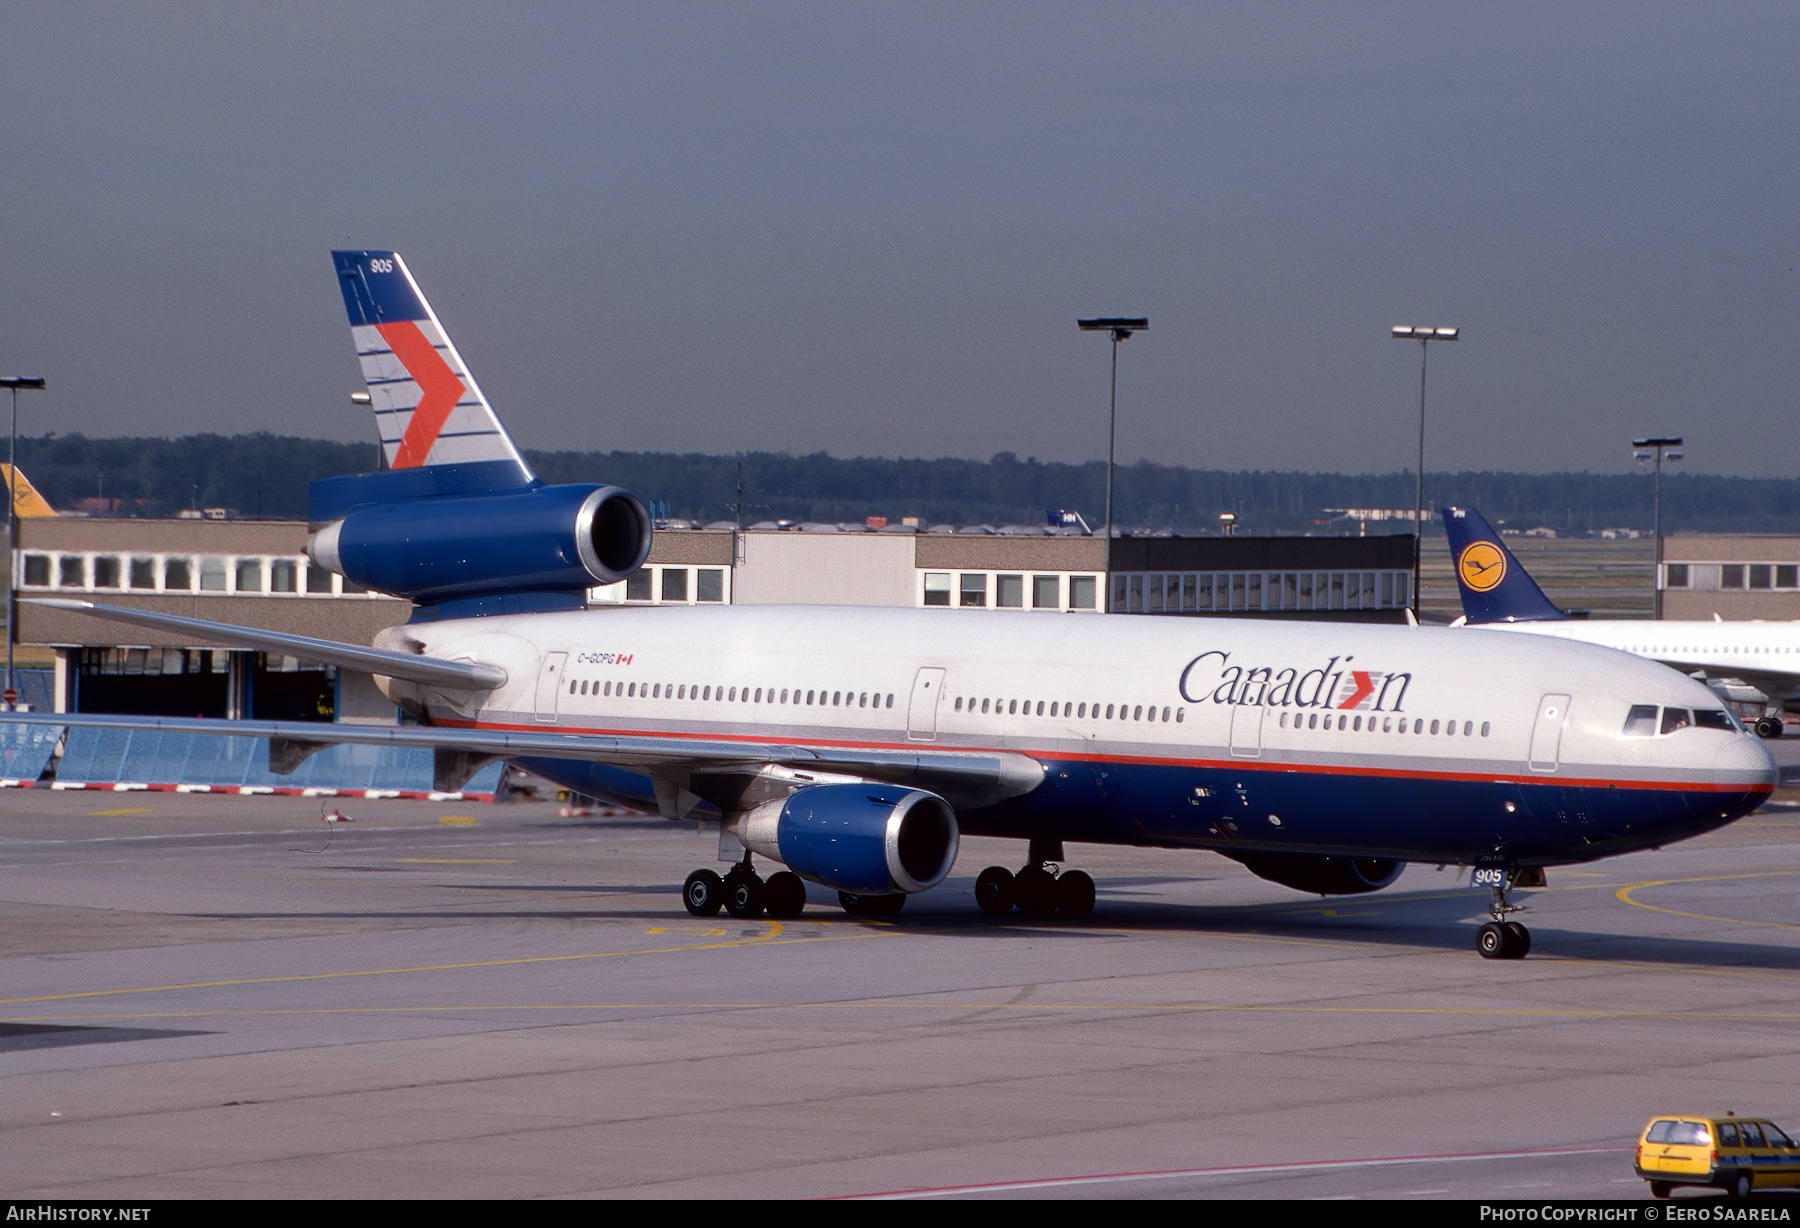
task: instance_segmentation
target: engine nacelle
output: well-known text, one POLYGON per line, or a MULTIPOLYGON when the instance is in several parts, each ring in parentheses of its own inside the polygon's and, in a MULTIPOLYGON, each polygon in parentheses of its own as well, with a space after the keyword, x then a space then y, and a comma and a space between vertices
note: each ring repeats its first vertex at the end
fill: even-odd
POLYGON ((801 877, 847 893, 876 895, 925 891, 944 880, 956 860, 960 835, 954 812, 945 800, 933 794, 885 784, 816 785, 798 790, 784 799, 762 804, 741 817, 736 831, 751 852, 779 861, 801 877))
POLYGON ((576 591, 621 580, 642 566, 650 548, 653 527, 647 508, 633 494, 611 486, 563 485, 379 503, 360 507, 320 528, 308 540, 307 553, 317 564, 371 589, 426 603, 518 591, 576 591))
POLYGON ((1225 854, 1239 861, 1256 876, 1298 890, 1319 895, 1345 895, 1369 893, 1391 885, 1405 869, 1405 862, 1360 858, 1274 853, 1231 853, 1225 854))

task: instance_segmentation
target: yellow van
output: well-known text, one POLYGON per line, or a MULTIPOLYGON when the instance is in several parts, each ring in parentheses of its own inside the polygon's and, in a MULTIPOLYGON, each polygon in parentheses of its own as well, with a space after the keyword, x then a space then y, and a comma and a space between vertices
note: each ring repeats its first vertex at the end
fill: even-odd
POLYGON ((1738 1199, 1747 1199, 1753 1189, 1800 1186, 1800 1146, 1771 1121, 1728 1114, 1722 1117, 1699 1116, 1659 1117, 1650 1120, 1636 1146, 1636 1174, 1648 1181, 1655 1198, 1669 1198, 1676 1186, 1717 1187, 1738 1199))

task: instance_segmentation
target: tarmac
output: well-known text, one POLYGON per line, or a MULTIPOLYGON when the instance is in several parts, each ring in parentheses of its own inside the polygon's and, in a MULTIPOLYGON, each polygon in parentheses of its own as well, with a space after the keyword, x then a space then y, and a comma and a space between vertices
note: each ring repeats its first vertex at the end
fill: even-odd
MULTIPOLYGON (((690 918, 677 898, 685 874, 715 860, 715 835, 645 816, 559 817, 555 803, 475 804, 33 790, 0 791, 0 1194, 10 1199, 721 1197, 1645 1198, 1630 1150, 1647 1117, 1660 1112, 1736 1110, 1800 1128, 1800 803, 1781 802, 1720 832, 1653 852, 1550 872, 1547 889, 1521 893, 1535 948, 1523 963, 1482 961, 1472 947, 1487 899, 1454 869, 1416 865, 1380 894, 1320 900, 1264 882, 1211 853, 1069 846, 1100 887, 1095 914, 1082 922, 988 918, 973 906, 974 874, 1022 858, 1013 842, 967 839, 952 879, 890 919, 851 919, 818 889, 797 921, 690 918), (355 821, 320 822, 334 804, 355 821)), ((1781 756, 1800 766, 1800 737, 1781 756)))

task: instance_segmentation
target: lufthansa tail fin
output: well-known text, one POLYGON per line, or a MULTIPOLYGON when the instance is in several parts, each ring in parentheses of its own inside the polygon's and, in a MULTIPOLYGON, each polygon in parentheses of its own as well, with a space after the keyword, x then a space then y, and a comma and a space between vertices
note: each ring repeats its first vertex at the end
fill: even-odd
POLYGON ((1477 510, 1445 506, 1443 515, 1463 610, 1468 624, 1557 620, 1569 617, 1553 605, 1477 510))
POLYGON ((333 255, 357 353, 370 394, 387 469, 395 471, 430 467, 481 465, 504 487, 532 483, 533 475, 484 396, 399 254, 391 251, 334 251, 333 255))

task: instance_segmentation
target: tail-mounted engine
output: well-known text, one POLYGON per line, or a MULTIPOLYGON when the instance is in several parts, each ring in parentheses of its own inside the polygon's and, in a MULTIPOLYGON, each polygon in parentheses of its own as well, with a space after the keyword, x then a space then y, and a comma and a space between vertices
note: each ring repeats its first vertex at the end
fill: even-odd
POLYGON ((652 539, 652 520, 643 502, 617 487, 581 485, 538 486, 503 491, 455 494, 363 504, 329 521, 310 535, 306 551, 316 563, 367 588, 411 599, 425 605, 505 594, 579 594, 589 587, 617 582, 638 569, 647 557, 652 539))
POLYGON ((945 800, 933 794, 885 784, 814 785, 754 808, 738 819, 737 834, 750 851, 781 862, 798 875, 842 892, 872 895, 921 892, 937 885, 947 876, 956 859, 960 835, 954 812, 945 800))

